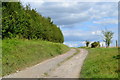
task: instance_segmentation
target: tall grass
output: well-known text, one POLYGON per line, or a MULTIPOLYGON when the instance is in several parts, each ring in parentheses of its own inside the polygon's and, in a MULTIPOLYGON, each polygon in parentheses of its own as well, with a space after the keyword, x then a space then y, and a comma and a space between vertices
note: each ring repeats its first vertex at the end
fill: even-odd
POLYGON ((92 49, 88 49, 89 53, 82 68, 82 70, 80 76, 82 78, 118 78, 118 72, 119 74, 118 69, 118 58, 119 60, 118 55, 118 49, 116 48, 90 48, 92 49))
POLYGON ((69 48, 65 45, 58 43, 54 43, 46 41, 38 40, 27 40, 11 39, 5 39, 4 41, 3 39, 2 46, 2 52, 3 50, 2 60, 3 64, 2 62, 3 71, 2 76, 7 75, 14 72, 25 68, 26 67, 34 65, 46 59, 51 58, 55 56, 59 55, 69 50, 69 48))

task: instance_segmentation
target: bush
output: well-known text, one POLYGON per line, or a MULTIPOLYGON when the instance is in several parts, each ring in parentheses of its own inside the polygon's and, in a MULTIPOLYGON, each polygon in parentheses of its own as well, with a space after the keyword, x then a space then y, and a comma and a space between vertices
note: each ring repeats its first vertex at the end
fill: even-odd
POLYGON ((100 46, 100 42, 98 41, 99 42, 94 42, 91 44, 91 48, 101 47, 100 46))
POLYGON ((25 38, 26 39, 40 39, 49 41, 53 42, 62 43, 64 42, 64 38, 62 33, 60 29, 60 28, 56 27, 58 26, 54 24, 50 17, 44 17, 38 13, 35 9, 31 9, 30 6, 31 5, 28 5, 25 7, 22 6, 20 2, 3 2, 2 5, 2 14, 3 12, 2 17, 2 36, 3 40, 5 38, 15 38, 17 37, 21 39, 25 38))

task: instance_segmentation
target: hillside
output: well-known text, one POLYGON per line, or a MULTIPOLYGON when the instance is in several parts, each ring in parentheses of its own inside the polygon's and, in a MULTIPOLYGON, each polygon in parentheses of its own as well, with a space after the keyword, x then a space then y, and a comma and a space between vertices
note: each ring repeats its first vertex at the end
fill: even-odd
POLYGON ((6 75, 14 72, 25 68, 26 67, 34 65, 41 62, 41 61, 54 57, 63 53, 64 53, 70 49, 67 46, 60 43, 55 43, 46 41, 38 40, 28 40, 24 39, 26 40, 14 39, 4 39, 2 45, 3 43, 2 50, 3 54, 2 55, 2 63, 3 69, 2 67, 3 72, 2 75, 6 75))
POLYGON ((26 5, 26 7, 22 7, 24 6, 19 2, 3 2, 2 5, 2 73, 3 71, 2 76, 7 75, 9 74, 25 68, 29 66, 31 66, 41 62, 42 61, 53 57, 61 54, 69 50, 69 47, 65 46, 67 45, 62 44, 64 41, 64 37, 59 27, 55 24, 54 23, 50 17, 45 17, 43 16, 34 9, 31 9, 30 5, 26 5))

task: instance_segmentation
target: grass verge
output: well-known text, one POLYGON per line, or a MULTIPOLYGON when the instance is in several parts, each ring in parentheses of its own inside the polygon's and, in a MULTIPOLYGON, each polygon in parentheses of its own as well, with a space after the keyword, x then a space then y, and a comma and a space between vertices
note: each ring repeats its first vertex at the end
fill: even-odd
POLYGON ((6 39, 2 41, 2 68, 3 66, 2 71, 2 76, 8 75, 9 74, 20 70, 25 68, 36 64, 41 62, 42 61, 53 57, 61 54, 64 53, 70 49, 65 45, 58 43, 54 43, 46 41, 36 40, 27 40, 11 39, 6 39))
POLYGON ((0 77, 2 74, 2 40, 0 38, 0 77))
POLYGON ((118 49, 116 48, 93 48, 89 49, 86 49, 90 52, 89 53, 83 65, 82 70, 80 74, 80 77, 83 78, 118 78, 118 72, 119 74, 118 69, 118 59, 120 58, 118 54, 118 49))

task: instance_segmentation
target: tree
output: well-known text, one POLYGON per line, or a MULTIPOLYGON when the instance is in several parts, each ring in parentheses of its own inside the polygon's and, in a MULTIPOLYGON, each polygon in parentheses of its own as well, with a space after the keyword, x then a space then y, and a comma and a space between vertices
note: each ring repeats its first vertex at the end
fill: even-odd
POLYGON ((116 47, 118 47, 118 41, 116 39, 116 47))
POLYGON ((91 44, 91 48, 101 47, 100 46, 100 42, 98 41, 99 42, 94 42, 91 44))
POLYGON ((88 47, 90 43, 90 42, 86 40, 85 43, 86 41, 86 47, 88 47))
POLYGON ((2 29, 2 35, 2 39, 9 38, 14 38, 27 39, 31 40, 29 39, 40 39, 49 41, 53 42, 62 43, 64 42, 64 37, 61 30, 56 26, 58 25, 55 25, 50 17, 47 17, 49 18, 43 16, 36 11, 36 10, 31 8, 30 5, 26 5, 26 7, 23 7, 21 3, 19 2, 3 2, 2 5, 2 27, 1 29, 1 24, 0 26, 0 30, 2 29))
POLYGON ((112 41, 113 35, 114 33, 111 31, 102 31, 102 33, 104 37, 103 38, 104 43, 105 41, 106 47, 109 47, 112 41))

